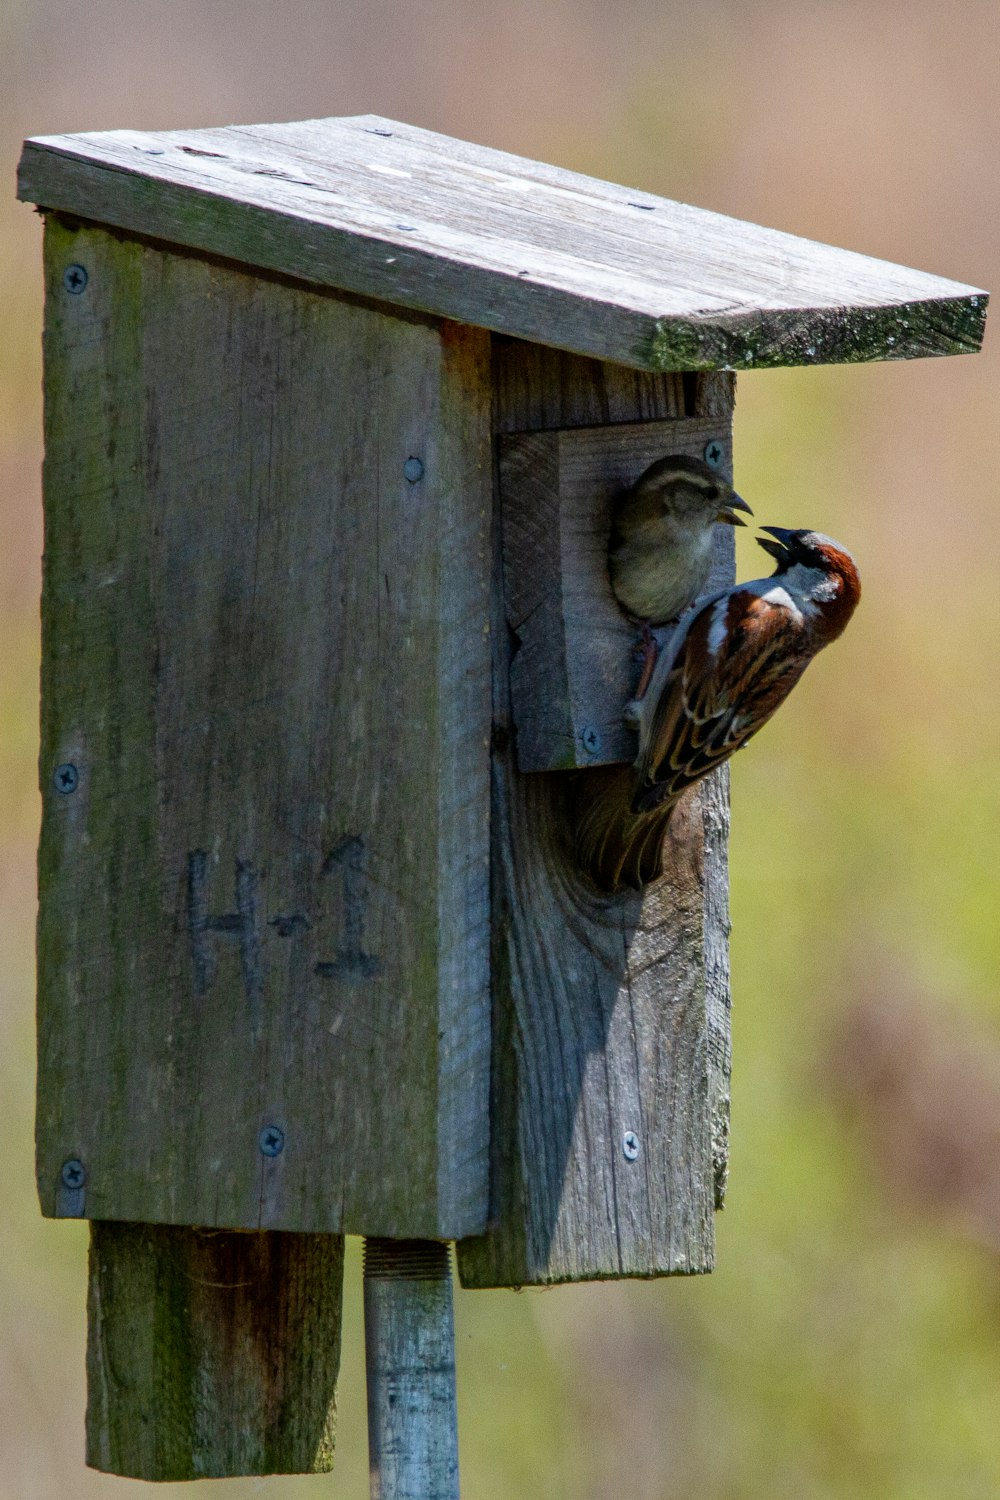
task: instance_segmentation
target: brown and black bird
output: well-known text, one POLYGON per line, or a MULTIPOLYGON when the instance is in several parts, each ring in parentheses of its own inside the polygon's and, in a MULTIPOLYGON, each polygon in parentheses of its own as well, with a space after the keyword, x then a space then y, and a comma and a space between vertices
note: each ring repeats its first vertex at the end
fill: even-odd
POLYGON ((765 526, 766 537, 758 542, 778 562, 774 574, 708 596, 683 619, 661 650, 643 695, 630 705, 628 716, 638 729, 639 747, 635 763, 588 772, 578 782, 576 844, 579 862, 601 889, 640 888, 660 874, 663 838, 670 815, 683 792, 742 747, 776 712, 816 654, 844 631, 860 598, 860 581, 853 557, 838 543, 818 532, 765 526))

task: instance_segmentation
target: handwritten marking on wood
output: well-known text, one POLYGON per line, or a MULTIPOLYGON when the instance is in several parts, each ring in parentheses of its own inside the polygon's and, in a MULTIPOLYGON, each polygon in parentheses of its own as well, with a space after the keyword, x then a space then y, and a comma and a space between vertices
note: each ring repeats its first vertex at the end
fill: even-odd
POLYGON ((323 875, 332 875, 336 870, 341 872, 343 946, 332 961, 319 961, 314 972, 323 978, 355 983, 371 979, 379 972, 380 964, 377 957, 364 951, 363 938, 365 911, 369 895, 367 873, 365 867, 366 848, 363 838, 355 836, 344 839, 331 853, 323 865, 323 875))
POLYGON ((262 991, 261 946, 258 925, 258 877, 253 865, 242 859, 235 860, 235 911, 216 915, 209 914, 206 873, 209 855, 203 850, 195 850, 188 855, 188 927, 196 993, 202 998, 215 976, 215 959, 212 938, 233 938, 238 944, 242 977, 251 1023, 255 1033, 259 1033, 262 1019, 262 991))
MULTIPOLYGON (((215 942, 228 939, 237 943, 248 1010, 255 1032, 260 1027, 263 986, 262 951, 258 892, 260 879, 252 862, 238 858, 235 862, 235 910, 216 914, 208 912, 207 870, 209 857, 205 850, 195 850, 188 855, 188 929, 196 995, 203 998, 216 976, 215 942)), ((313 971, 320 977, 354 984, 374 977, 380 971, 379 959, 363 950, 363 937, 368 891, 364 840, 357 836, 344 839, 325 860, 321 874, 326 878, 340 872, 342 912, 341 924, 343 944, 333 960, 318 960, 313 971)), ((266 917, 266 924, 280 938, 295 940, 312 931, 316 922, 304 911, 266 917)))
POLYGON ((46 435, 38 1176, 47 1213, 62 1161, 75 1154, 87 1163, 86 1215, 142 1221, 448 1239, 482 1225, 486 1219, 489 1055, 488 928, 490 391, 487 335, 411 314, 398 316, 49 217, 47 230, 46 435), (262 1193, 260 1130, 271 1122, 286 1133, 262 1193), (72 797, 52 786, 53 768, 68 761, 84 769, 72 797), (68 263, 87 266, 86 290, 70 296, 61 279, 68 263), (424 465, 419 485, 403 474, 411 454, 424 465))

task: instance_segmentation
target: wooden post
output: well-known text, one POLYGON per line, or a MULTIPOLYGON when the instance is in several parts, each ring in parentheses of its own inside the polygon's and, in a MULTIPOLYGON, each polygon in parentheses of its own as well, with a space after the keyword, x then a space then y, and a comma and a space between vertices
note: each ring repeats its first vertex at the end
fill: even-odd
POLYGON ((181 1480, 256 1474, 325 1472, 333 1466, 344 1244, 342 1236, 286 1233, 239 1233, 174 1226, 97 1222, 91 1228, 88 1360, 87 1463, 106 1472, 149 1480, 181 1480))
POLYGON ((371 1500, 458 1500, 458 1447, 452 1290, 448 1246, 439 1242, 369 1239, 365 1242, 364 1295, 371 1500))

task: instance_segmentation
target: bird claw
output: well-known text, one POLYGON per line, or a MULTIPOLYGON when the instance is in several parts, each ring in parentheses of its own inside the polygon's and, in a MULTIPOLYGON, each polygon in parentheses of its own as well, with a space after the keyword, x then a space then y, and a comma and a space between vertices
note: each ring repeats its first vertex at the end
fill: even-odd
POLYGON ((633 655, 642 665, 639 681, 632 702, 637 705, 641 702, 648 688, 660 649, 648 622, 643 622, 641 642, 633 655))

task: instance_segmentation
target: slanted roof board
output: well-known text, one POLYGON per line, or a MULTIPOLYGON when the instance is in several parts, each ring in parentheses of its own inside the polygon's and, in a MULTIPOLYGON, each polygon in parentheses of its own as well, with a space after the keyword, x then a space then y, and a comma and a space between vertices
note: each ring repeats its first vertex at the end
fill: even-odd
POLYGON ((981 344, 987 297, 975 288, 370 115, 287 124, 149 133, 122 131, 40 138, 25 143, 19 194, 39 205, 266 269, 569 350, 646 369, 739 368, 897 358, 974 351, 981 344))

